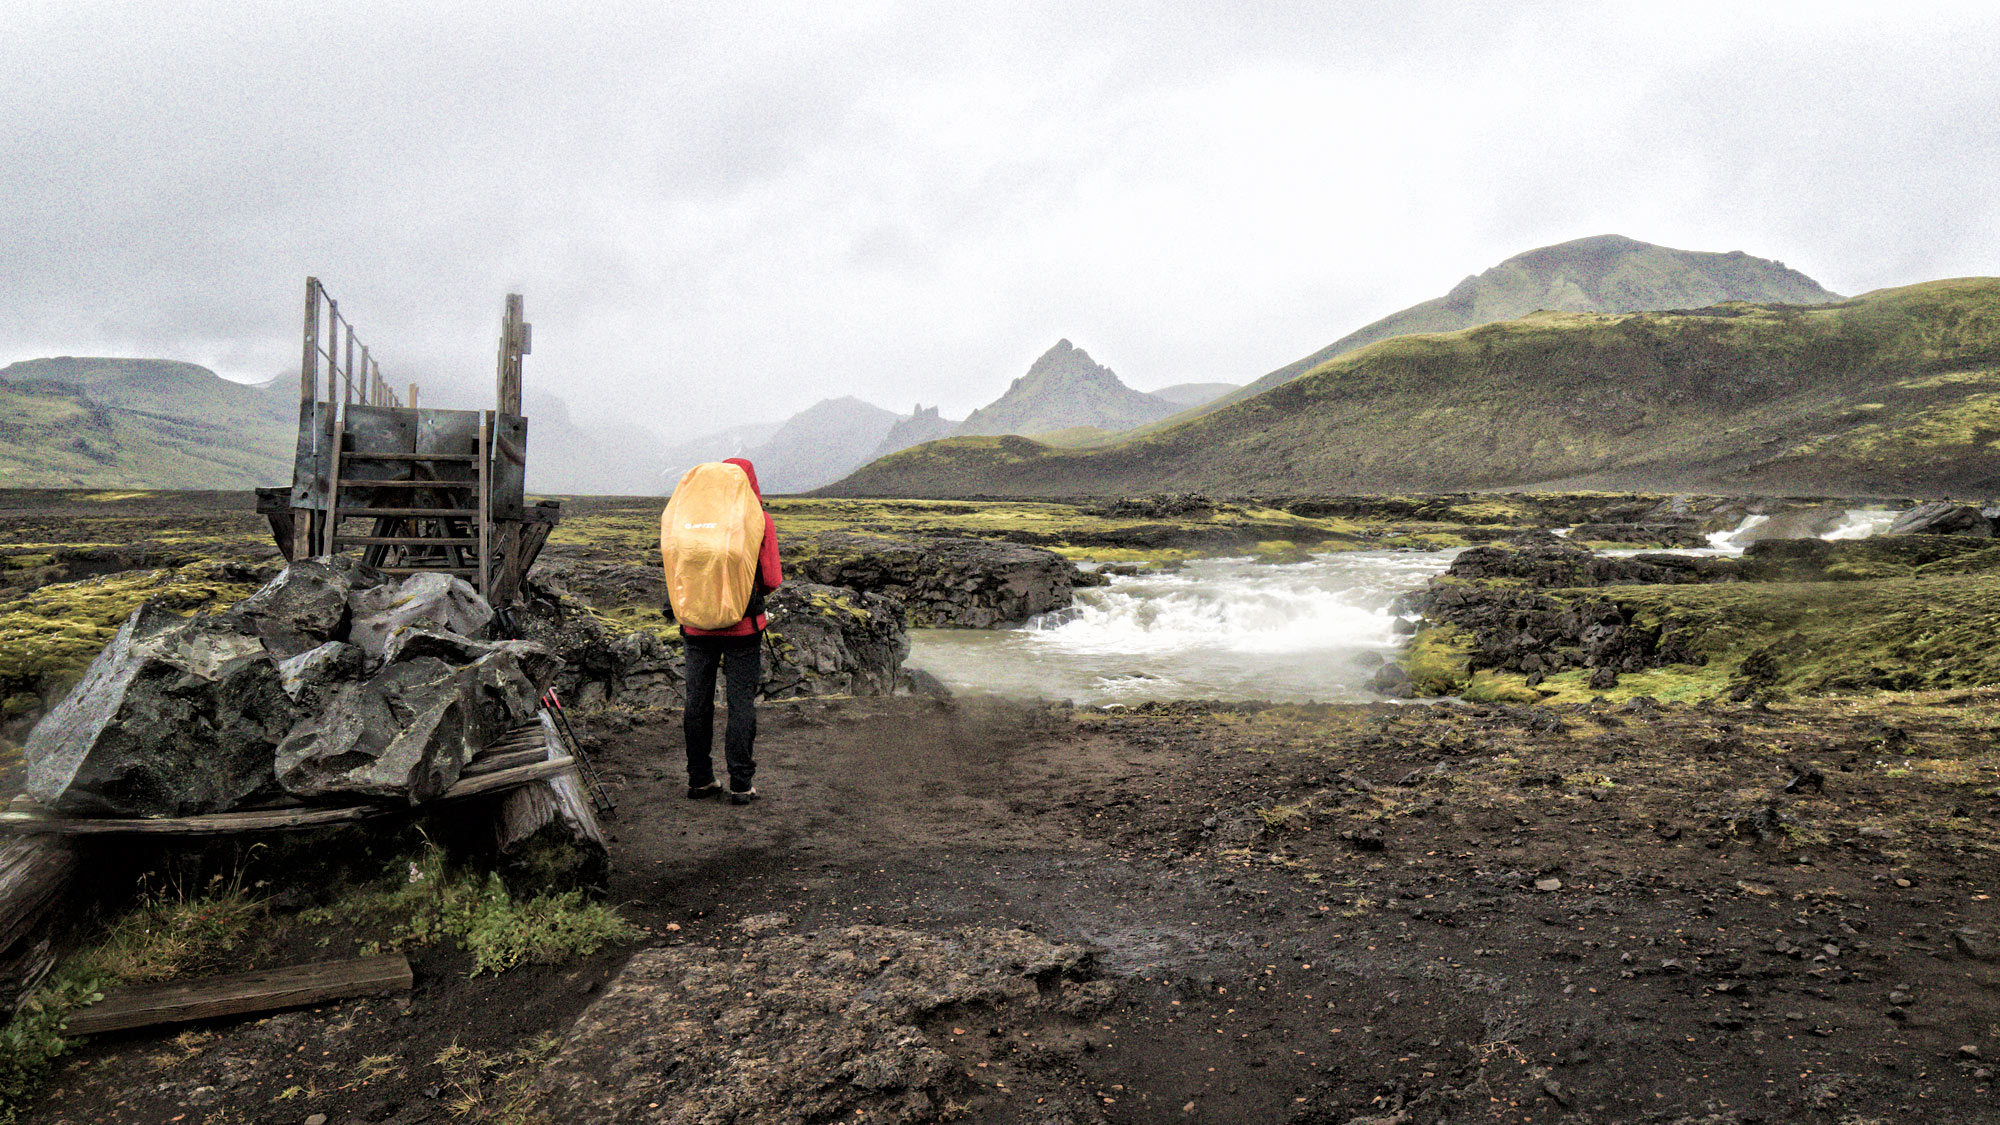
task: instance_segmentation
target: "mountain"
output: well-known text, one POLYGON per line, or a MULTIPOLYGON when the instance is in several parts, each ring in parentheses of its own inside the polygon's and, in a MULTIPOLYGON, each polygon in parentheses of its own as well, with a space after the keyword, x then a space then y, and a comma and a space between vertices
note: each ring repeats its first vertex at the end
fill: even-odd
POLYGON ((1724 253, 1677 250, 1616 235, 1599 235, 1527 251, 1460 282, 1448 294, 1390 314, 1207 405, 1208 409, 1254 397, 1336 357, 1394 336, 1448 332, 1521 317, 1536 311, 1625 312, 1701 308, 1732 301, 1792 304, 1821 304, 1842 299, 1807 276, 1778 262, 1735 251, 1724 253))
POLYGON ((785 421, 767 441, 745 455, 756 465, 760 483, 766 493, 782 494, 807 491, 837 480, 865 462, 898 421, 897 414, 852 397, 823 400, 785 421))
POLYGON ((59 357, 18 362, 0 370, 0 486, 231 489, 288 482, 297 430, 296 388, 281 381, 259 386, 234 383, 194 364, 148 359, 59 357))
POLYGON ((669 446, 657 460, 664 467, 659 474, 662 486, 669 491, 687 469, 701 463, 742 456, 753 457, 756 451, 776 434, 782 425, 777 422, 763 422, 738 425, 669 446))
POLYGON ((674 482, 661 474, 659 452, 667 443, 656 431, 638 425, 586 425, 575 421, 562 397, 530 388, 524 391, 523 409, 528 421, 527 487, 531 492, 570 495, 666 495, 674 482))
POLYGON ((1059 449, 1021 437, 953 438, 883 458, 826 490, 825 494, 917 497, 1127 495, 1163 490, 1266 495, 1544 487, 1868 495, 2000 496, 2000 278, 1965 278, 1886 290, 1824 305, 1730 303, 1689 311, 1632 313, 1546 312, 1451 333, 1394 337, 1331 360, 1261 394, 1149 433, 1091 449, 1059 449))
POLYGON ((912 416, 898 420, 883 440, 869 455, 868 461, 926 442, 951 436, 960 430, 961 422, 942 418, 938 407, 925 408, 919 403, 914 406, 912 416))
POLYGON ((1147 392, 1154 397, 1184 408, 1202 405, 1240 388, 1240 384, 1221 382, 1196 382, 1177 384, 1147 392))
POLYGON ((1169 416, 1178 408, 1174 404, 1125 386, 1111 370, 1094 362, 1087 353, 1063 339, 1036 360, 1025 375, 1015 380, 998 400, 972 412, 957 432, 970 435, 1026 434, 1090 427, 1110 431, 1122 430, 1169 416))

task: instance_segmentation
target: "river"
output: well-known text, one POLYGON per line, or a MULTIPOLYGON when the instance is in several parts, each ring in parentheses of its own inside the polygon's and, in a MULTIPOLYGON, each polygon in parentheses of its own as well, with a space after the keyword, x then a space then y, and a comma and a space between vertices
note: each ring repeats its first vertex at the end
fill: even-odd
MULTIPOLYGON (((1418 589, 1448 567, 1456 552, 1331 552, 1297 564, 1265 564, 1242 558, 1195 560, 1177 570, 1113 577, 1109 586, 1079 590, 1075 606, 1011 630, 914 629, 910 665, 936 676, 957 694, 1056 699, 1099 705, 1178 699, 1350 702, 1380 699, 1365 685, 1383 660, 1392 657, 1400 641, 1389 606, 1398 594, 1418 589)), ((1855 509, 1827 539, 1861 538, 1879 532, 1896 513, 1855 509)), ((1700 554, 1738 555, 1764 517, 1751 515, 1735 530, 1715 533, 1700 554)))

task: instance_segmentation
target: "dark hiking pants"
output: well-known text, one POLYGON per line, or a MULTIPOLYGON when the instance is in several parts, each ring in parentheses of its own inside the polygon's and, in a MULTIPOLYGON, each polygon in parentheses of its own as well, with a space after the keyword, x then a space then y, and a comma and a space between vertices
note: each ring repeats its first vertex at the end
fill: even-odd
POLYGON ((718 663, 723 672, 728 713, 724 739, 726 767, 732 790, 747 790, 752 784, 755 768, 753 749, 757 724, 755 706, 761 671, 761 633, 744 636, 685 636, 687 693, 684 720, 689 787, 702 787, 715 782, 712 754, 714 699, 718 663))

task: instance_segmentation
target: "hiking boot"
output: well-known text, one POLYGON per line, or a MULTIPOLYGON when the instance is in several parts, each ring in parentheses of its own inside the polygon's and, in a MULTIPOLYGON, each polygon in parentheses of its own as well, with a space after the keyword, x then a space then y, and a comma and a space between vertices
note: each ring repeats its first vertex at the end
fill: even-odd
POLYGON ((718 782, 712 782, 701 786, 689 785, 686 795, 689 800, 699 800, 718 796, 723 792, 722 787, 718 782))
POLYGON ((739 790, 732 787, 729 796, 731 803, 735 805, 746 805, 759 799, 759 794, 753 785, 747 788, 739 790))

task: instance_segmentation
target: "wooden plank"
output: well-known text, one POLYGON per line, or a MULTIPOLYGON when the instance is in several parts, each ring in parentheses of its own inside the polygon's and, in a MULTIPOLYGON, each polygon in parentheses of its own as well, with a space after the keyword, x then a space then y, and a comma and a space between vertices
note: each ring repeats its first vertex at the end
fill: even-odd
POLYGON ((470 508, 406 508, 384 507, 344 507, 338 509, 338 516, 415 517, 471 517, 477 514, 477 510, 470 508))
POLYGON ((76 866, 75 854, 70 844, 63 840, 23 838, 0 843, 0 952, 6 952, 41 923, 71 878, 76 866))
POLYGON ((351 461, 431 461, 465 463, 473 463, 478 459, 475 453, 458 454, 398 452, 368 453, 350 452, 347 459, 351 461))
MULTIPOLYGON (((16 801, 0 817, 0 834, 105 835, 202 835, 285 830, 324 826, 428 807, 400 805, 365 805, 240 811, 173 818, 84 818, 63 816, 16 801)), ((574 759, 566 755, 472 776, 464 776, 431 804, 494 792, 550 777, 574 767, 574 759)))
POLYGON ((469 546, 477 544, 478 540, 474 537, 375 536, 352 536, 342 535, 336 538, 338 543, 353 545, 414 545, 437 546, 469 546))
POLYGON ((526 748, 486 754, 467 765, 461 774, 461 778, 481 776, 501 770, 547 760, 547 751, 545 747, 536 746, 526 748))
POLYGON ((376 488, 447 489, 469 489, 476 486, 477 481, 415 480, 374 480, 362 478, 343 478, 338 482, 344 487, 376 488))
POLYGON ((319 280, 315 277, 307 277, 303 335, 304 347, 302 359, 300 400, 302 405, 314 401, 316 395, 318 315, 319 309, 319 280))
POLYGON ((477 566, 478 590, 481 596, 491 601, 490 571, 491 501, 490 487, 493 416, 492 412, 482 412, 479 435, 479 454, 477 487, 479 555, 477 566))
POLYGON ((67 1034, 85 1035, 312 1005, 339 999, 409 990, 413 983, 412 967, 401 953, 225 975, 194 981, 149 985, 115 991, 99 1002, 70 1015, 67 1034))

